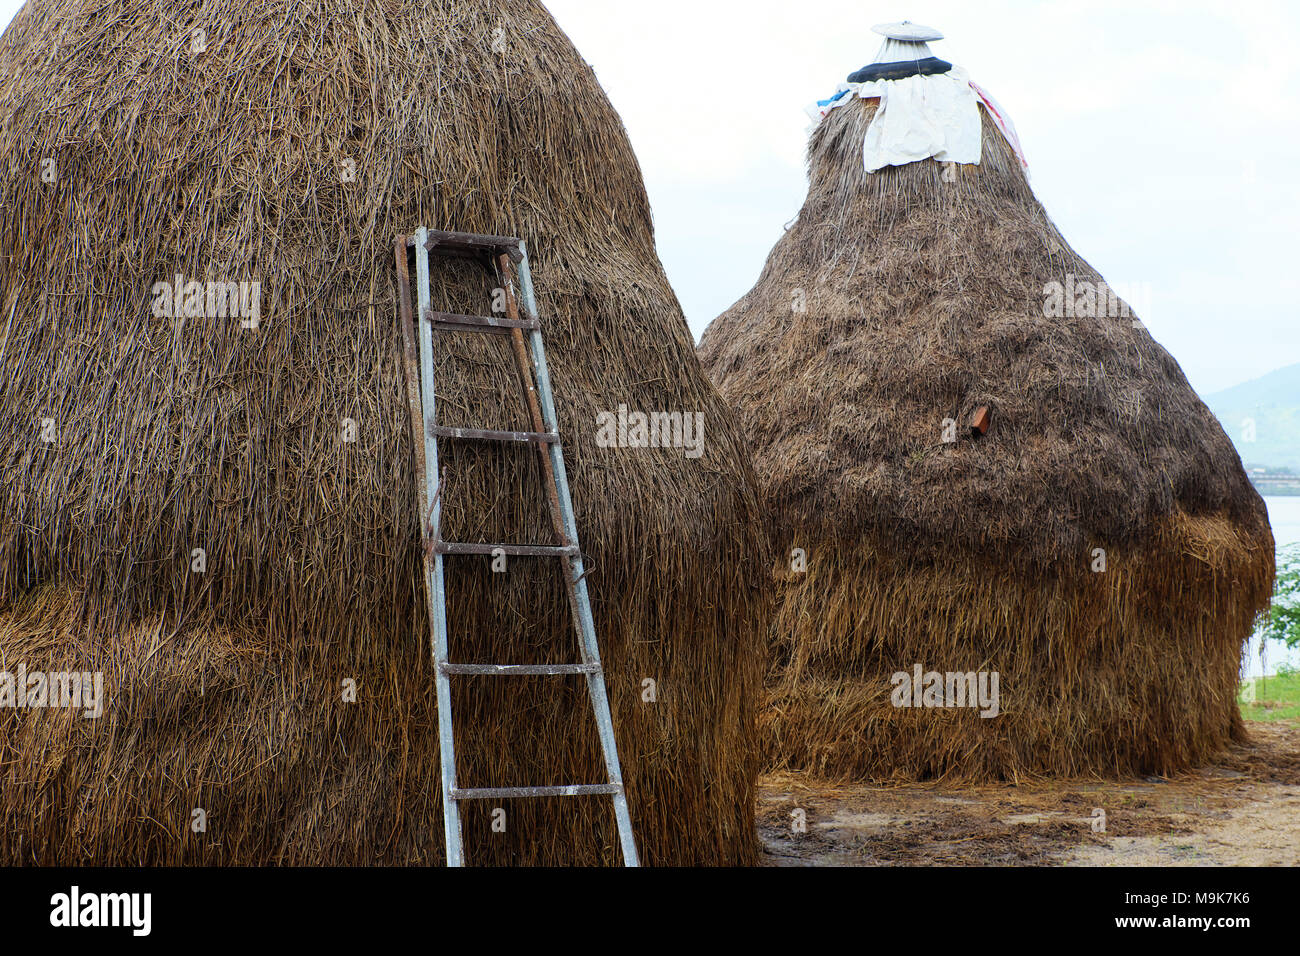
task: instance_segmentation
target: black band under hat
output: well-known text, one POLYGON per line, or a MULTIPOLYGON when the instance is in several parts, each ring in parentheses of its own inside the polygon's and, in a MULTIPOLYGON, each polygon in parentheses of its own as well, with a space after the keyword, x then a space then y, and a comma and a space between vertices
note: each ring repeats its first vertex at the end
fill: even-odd
POLYGON ((862 83, 880 80, 897 80, 919 75, 934 75, 948 73, 952 68, 953 64, 935 57, 929 57, 923 59, 871 64, 854 73, 849 74, 848 83, 862 83))

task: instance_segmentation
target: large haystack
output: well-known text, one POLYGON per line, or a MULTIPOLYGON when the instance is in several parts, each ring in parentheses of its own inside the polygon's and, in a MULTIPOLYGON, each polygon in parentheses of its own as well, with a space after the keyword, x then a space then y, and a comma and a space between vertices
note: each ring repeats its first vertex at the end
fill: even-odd
MULTIPOLYGON (((13 863, 436 863, 443 855, 434 705, 412 457, 396 310, 393 236, 419 226, 524 237, 529 243, 635 830, 645 863, 739 864, 753 861, 754 697, 761 677, 756 580, 764 563, 751 478, 730 416, 700 371, 683 317, 656 256, 646 192, 623 127, 589 69, 537 0, 477 0, 100 4, 31 0, 0 40, 0 364, 4 377, 0 408, 0 656, 6 669, 104 671, 106 708, 99 721, 35 709, 0 713, 0 859, 13 863), (703 413, 706 450, 597 448, 596 413, 619 408, 703 413), (185 280, 261 281, 260 328, 236 318, 154 316, 154 283, 185 280), (206 833, 190 826, 195 807, 207 811, 206 833), (206 572, 193 571, 194 549, 206 550, 206 572), (342 701, 347 680, 356 681, 357 703, 342 701)), ((585 783, 604 779, 582 678, 455 678, 461 786, 585 783)), ((453 661, 532 663, 578 659, 557 565, 515 558, 507 575, 490 573, 488 558, 448 559, 453 661)), ((526 448, 444 447, 446 538, 465 541, 549 541, 536 457, 526 448)), ((464 838, 470 863, 619 862, 608 797, 509 803, 506 833, 491 832, 488 805, 467 807, 464 838)), ((502 343, 464 335, 440 338, 439 409, 445 425, 523 427, 518 387, 502 343)), ((494 282, 468 266, 435 269, 435 303, 449 311, 484 313, 494 282)))
POLYGON ((1017 156, 982 104, 982 163, 948 166, 929 159, 864 173, 864 139, 880 100, 858 98, 829 112, 809 143, 810 191, 798 220, 776 245, 756 286, 708 329, 698 350, 707 371, 740 416, 781 547, 782 605, 775 619, 768 705, 760 721, 767 765, 834 775, 919 778, 1170 771, 1196 763, 1243 730, 1235 701, 1242 646, 1272 587, 1273 544, 1264 509, 1228 439, 1172 358, 1130 314, 1047 318, 1049 285, 1103 281, 1058 233, 1031 190, 1017 156), (892 677, 919 664, 925 673, 999 672, 1001 716, 982 719, 974 709, 894 707, 892 677), (968 427, 983 406, 991 412, 986 435, 968 427), (796 548, 807 552, 806 573, 789 560, 796 548))

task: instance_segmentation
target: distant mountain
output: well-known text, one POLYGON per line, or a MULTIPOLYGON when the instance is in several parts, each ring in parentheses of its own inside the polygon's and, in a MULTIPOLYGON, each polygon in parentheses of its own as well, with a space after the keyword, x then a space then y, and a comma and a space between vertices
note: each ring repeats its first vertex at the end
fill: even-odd
POLYGON ((1300 473, 1300 363, 1268 373, 1262 377, 1204 397, 1206 403, 1219 419, 1247 466, 1273 469, 1288 468, 1300 473))

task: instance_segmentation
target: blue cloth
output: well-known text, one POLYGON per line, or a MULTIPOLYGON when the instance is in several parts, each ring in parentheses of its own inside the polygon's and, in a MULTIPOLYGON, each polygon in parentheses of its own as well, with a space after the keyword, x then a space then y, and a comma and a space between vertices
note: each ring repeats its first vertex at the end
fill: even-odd
POLYGON ((836 102, 852 91, 846 89, 838 92, 829 99, 817 101, 817 105, 822 107, 827 106, 836 102))

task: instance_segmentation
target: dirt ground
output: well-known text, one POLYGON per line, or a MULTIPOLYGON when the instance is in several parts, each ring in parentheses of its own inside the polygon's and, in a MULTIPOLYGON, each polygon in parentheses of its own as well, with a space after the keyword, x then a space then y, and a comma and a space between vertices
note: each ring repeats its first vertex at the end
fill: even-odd
POLYGON ((1208 768, 1168 779, 1036 781, 971 787, 951 785, 874 786, 825 782, 792 773, 760 777, 758 813, 764 866, 964 866, 1035 865, 1132 866, 1300 865, 1300 724, 1250 723, 1251 744, 1233 747, 1208 768), (795 833, 796 810, 803 810, 807 833, 795 833), (1104 811, 1104 831, 1096 832, 1094 822, 1103 822, 1097 810, 1104 811))

